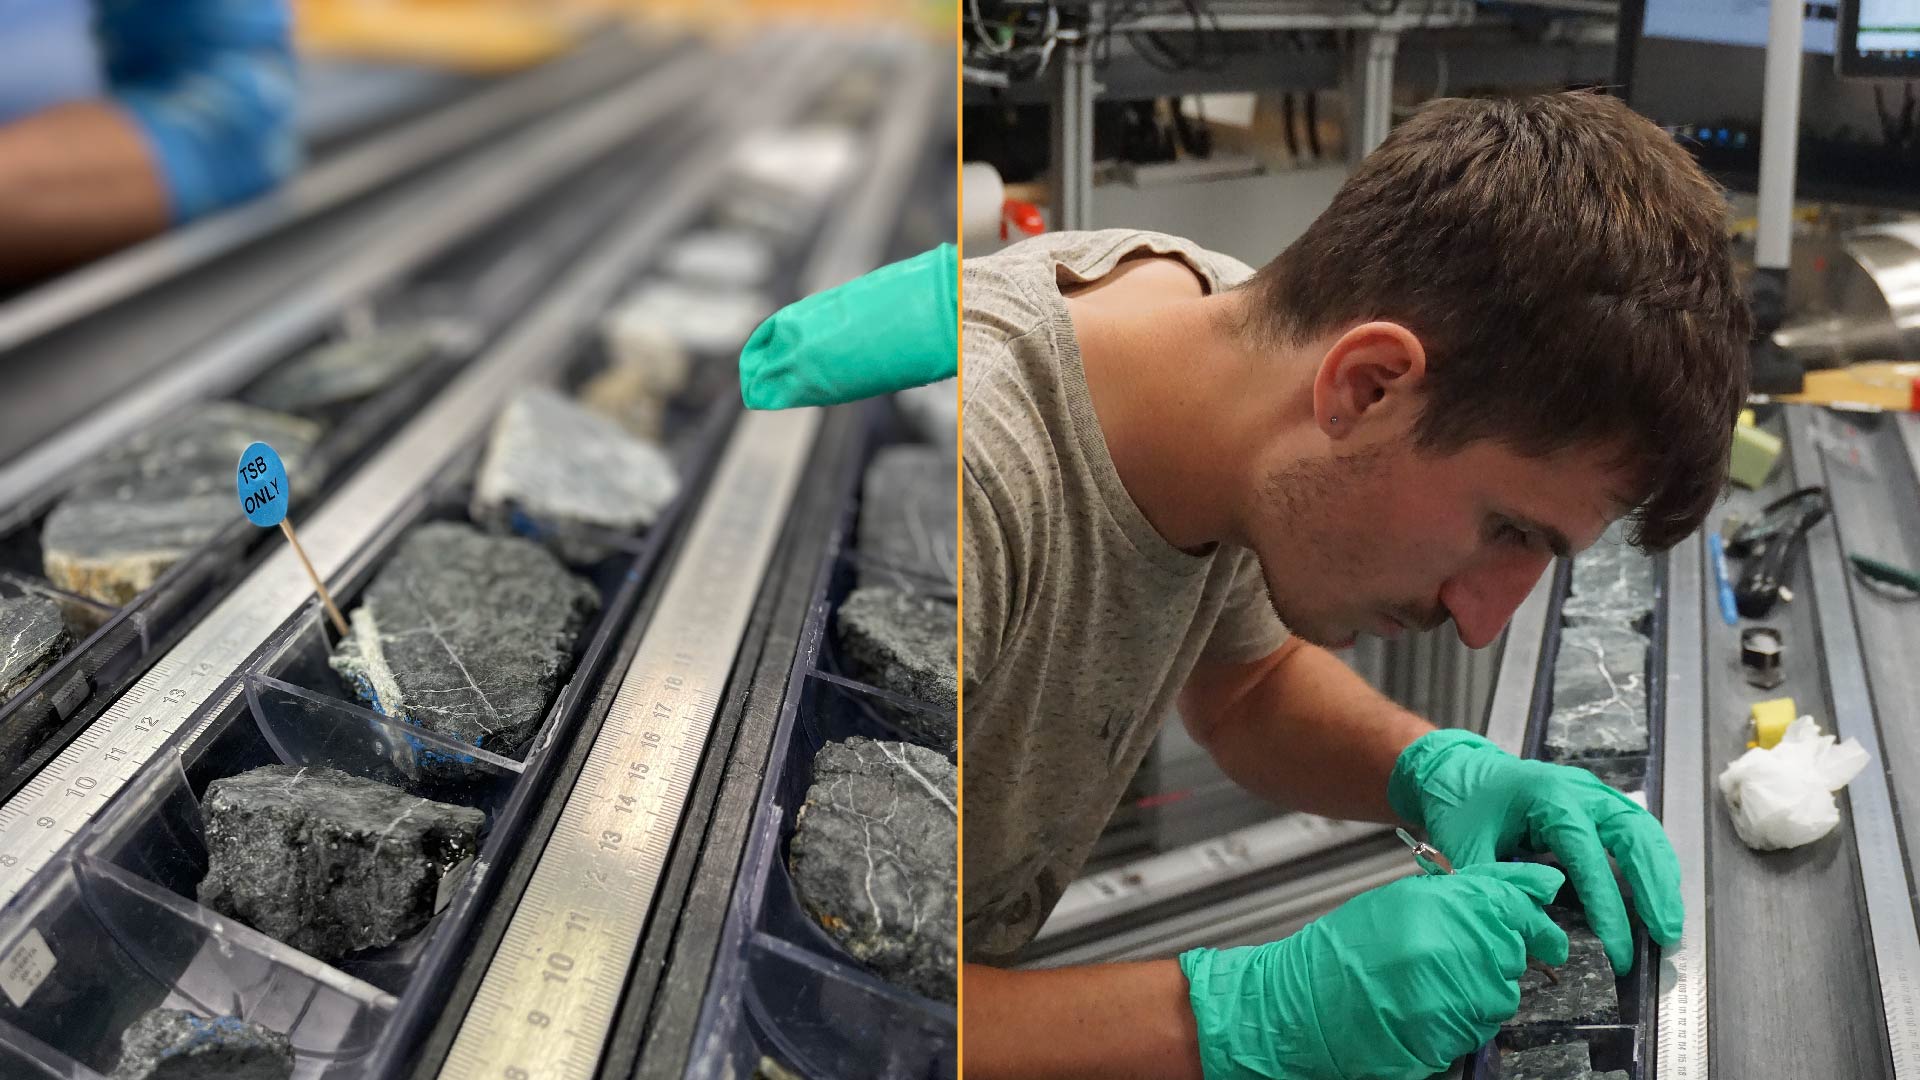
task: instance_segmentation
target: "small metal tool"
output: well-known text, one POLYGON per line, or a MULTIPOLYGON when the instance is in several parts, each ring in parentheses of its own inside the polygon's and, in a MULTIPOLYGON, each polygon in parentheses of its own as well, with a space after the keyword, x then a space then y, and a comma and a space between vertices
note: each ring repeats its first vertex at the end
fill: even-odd
MULTIPOLYGON (((1416 862, 1425 874, 1430 876, 1451 875, 1456 872, 1448 858, 1441 851, 1429 844, 1415 838, 1403 828, 1396 827, 1395 834, 1411 851, 1416 862)), ((1556 986, 1559 982, 1556 973, 1543 962, 1529 958, 1527 964, 1529 969, 1538 971, 1556 986)))
POLYGON ((1782 666, 1784 648, 1783 635, 1773 627, 1761 626, 1744 629, 1741 636, 1741 659, 1747 683, 1759 688, 1771 690, 1782 684, 1784 677, 1782 666))

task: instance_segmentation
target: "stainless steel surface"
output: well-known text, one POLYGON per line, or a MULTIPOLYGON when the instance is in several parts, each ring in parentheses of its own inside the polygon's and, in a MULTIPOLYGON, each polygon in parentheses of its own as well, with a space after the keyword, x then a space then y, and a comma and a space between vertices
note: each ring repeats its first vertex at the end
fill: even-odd
POLYGON ((317 215, 578 96, 607 81, 616 66, 631 67, 638 56, 601 50, 588 57, 566 58, 382 134, 303 173, 273 193, 103 259, 0 304, 0 354, 73 319, 88 316, 167 277, 182 273, 295 221, 317 215))
MULTIPOLYGON (((500 402, 516 387, 556 363, 625 282, 636 260, 694 217, 727 165, 731 137, 766 121, 750 112, 766 103, 751 97, 711 111, 708 139, 681 160, 669 183, 608 232, 609 239, 573 268, 537 308, 473 363, 323 506, 301 523, 303 536, 317 572, 331 580, 422 486, 482 431, 500 402)), ((292 551, 283 548, 263 563, 130 690, 0 809, 0 903, 8 902, 193 714, 277 626, 309 602, 312 590, 292 551)), ((603 103, 594 113, 595 125, 628 132, 643 125, 655 106, 626 98, 629 89, 603 103)), ((725 67, 737 76, 749 71, 751 56, 735 56, 725 67)), ((793 63, 820 59, 800 52, 793 63)))
POLYGON ((1518 756, 1522 751, 1533 698, 1534 684, 1542 650, 1555 573, 1552 567, 1543 575, 1509 621, 1487 717, 1486 737, 1505 750, 1518 756))
POLYGON ((437 198, 424 208, 410 203, 393 213, 374 241, 307 282, 298 291, 48 439, 0 468, 0 512, 57 486, 63 476, 113 442, 188 403, 238 384, 338 315, 342 309, 400 279, 534 193, 603 154, 642 128, 676 114, 711 82, 714 58, 703 53, 686 57, 608 92, 562 121, 521 134, 443 181, 437 198))
POLYGON ((1345 858, 1327 860, 1277 883, 1240 894, 1220 897, 1154 920, 1051 953, 1025 966, 1041 968, 1169 957, 1194 946, 1223 948, 1264 943, 1288 936, 1358 893, 1419 872, 1398 842, 1383 834, 1353 846, 1345 858))
POLYGON ((1703 676, 1702 624, 1706 593, 1703 584, 1704 534, 1699 534, 1671 550, 1667 560, 1664 733, 1661 749, 1660 817, 1680 864, 1680 892, 1685 914, 1680 943, 1661 952, 1656 1020, 1656 1072, 1660 1080, 1708 1080, 1711 1074, 1707 1022, 1709 909, 1707 900, 1706 815, 1714 810, 1703 759, 1708 731, 1703 676))
POLYGON ((1049 183, 1051 228, 1056 231, 1079 230, 1091 227, 1089 218, 1093 184, 1092 175, 1094 152, 1094 101, 1098 91, 1095 84, 1090 42, 1080 36, 1062 42, 1056 50, 1050 122, 1051 156, 1049 183))
POLYGON ((1773 333, 1773 341, 1810 364, 1836 366, 1867 360, 1920 360, 1920 226, 1892 225, 1860 229, 1843 238, 1840 251, 1819 283, 1826 311, 1818 315, 1789 323, 1773 333))
MULTIPOLYGON (((1920 1076, 1920 939, 1888 772, 1893 766, 1883 747, 1854 619, 1849 576, 1836 524, 1831 519, 1815 526, 1807 535, 1806 547, 1833 715, 1831 727, 1837 737, 1858 739, 1871 763, 1847 788, 1853 838, 1857 848, 1887 1039, 1891 1050, 1892 1077, 1902 1080, 1920 1076)), ((1823 459, 1812 438, 1812 427, 1820 418, 1815 410, 1803 407, 1786 409, 1794 479, 1799 487, 1823 482, 1823 459)), ((1912 701, 1895 703, 1911 717, 1912 701)))
POLYGON ((1079 878, 1069 885, 1034 940, 1044 941, 1192 894, 1201 893, 1233 880, 1269 870, 1387 832, 1387 825, 1339 821, 1295 812, 1178 849, 1151 855, 1100 873, 1079 878))

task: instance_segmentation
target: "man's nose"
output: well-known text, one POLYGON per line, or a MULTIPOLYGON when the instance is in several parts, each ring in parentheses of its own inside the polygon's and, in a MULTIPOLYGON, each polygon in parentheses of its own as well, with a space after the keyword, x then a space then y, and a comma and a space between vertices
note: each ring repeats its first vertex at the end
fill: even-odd
POLYGON ((1454 621, 1459 639, 1470 648, 1478 649, 1492 643, 1551 562, 1551 555, 1526 554, 1513 556, 1456 575, 1442 586, 1440 598, 1454 621))

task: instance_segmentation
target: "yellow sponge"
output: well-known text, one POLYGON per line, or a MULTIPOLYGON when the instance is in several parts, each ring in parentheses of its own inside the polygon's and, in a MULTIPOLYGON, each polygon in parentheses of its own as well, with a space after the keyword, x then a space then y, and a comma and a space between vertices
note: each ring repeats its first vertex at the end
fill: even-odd
POLYGON ((1756 427, 1741 424, 1735 428, 1728 473, 1733 481, 1750 489, 1757 489, 1764 485, 1780 455, 1782 447, 1780 438, 1756 427))
POLYGON ((1794 701, 1790 696, 1753 703, 1750 709, 1755 735, 1755 744, 1763 748, 1771 748, 1778 744, 1786 729, 1798 716, 1794 701))
POLYGON ((1742 409, 1738 416, 1737 423, 1740 426, 1745 426, 1750 427, 1756 424, 1756 414, 1753 408, 1742 409))

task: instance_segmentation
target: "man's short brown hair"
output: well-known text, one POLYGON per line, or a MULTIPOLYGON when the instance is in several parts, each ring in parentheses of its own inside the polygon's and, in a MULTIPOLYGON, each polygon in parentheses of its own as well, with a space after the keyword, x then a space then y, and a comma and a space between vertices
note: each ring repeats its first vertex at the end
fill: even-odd
POLYGON ((1538 456, 1579 445, 1617 446, 1640 487, 1632 516, 1634 542, 1654 551, 1668 548, 1700 526, 1721 490, 1735 418, 1745 398, 1750 317, 1731 266, 1724 196, 1679 146, 1616 99, 1593 93, 1560 93, 1520 99, 1434 101, 1400 126, 1365 159, 1307 231, 1251 280, 1255 332, 1297 344, 1374 318, 1400 322, 1418 335, 1428 351, 1427 398, 1417 432, 1421 447, 1445 453, 1488 438, 1538 456))

